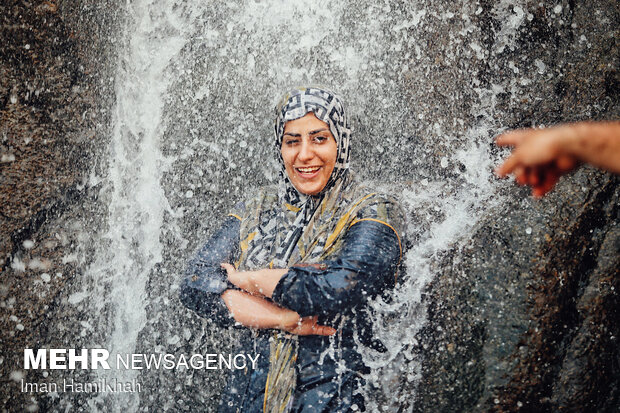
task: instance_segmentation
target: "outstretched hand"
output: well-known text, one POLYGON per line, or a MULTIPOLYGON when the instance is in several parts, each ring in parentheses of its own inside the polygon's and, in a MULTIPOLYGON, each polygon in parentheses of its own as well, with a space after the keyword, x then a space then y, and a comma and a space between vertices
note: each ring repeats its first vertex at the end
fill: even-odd
POLYGON ((568 154, 564 151, 564 142, 575 133, 569 125, 543 129, 526 129, 513 131, 500 135, 496 140, 496 144, 500 146, 513 146, 514 148, 510 156, 494 170, 499 177, 504 177, 510 173, 514 174, 516 182, 522 185, 528 185, 532 187, 532 196, 541 197, 553 188, 561 176, 575 169, 580 163, 576 157, 568 154))

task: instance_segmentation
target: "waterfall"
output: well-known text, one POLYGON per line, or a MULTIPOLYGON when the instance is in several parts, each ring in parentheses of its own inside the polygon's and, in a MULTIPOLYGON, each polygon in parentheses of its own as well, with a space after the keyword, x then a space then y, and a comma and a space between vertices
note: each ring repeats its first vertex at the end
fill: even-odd
POLYGON ((352 127, 351 168, 358 181, 399 198, 408 218, 403 263, 395 290, 358 316, 371 318, 376 347, 357 347, 370 371, 361 390, 368 411, 615 411, 620 403, 616 314, 620 311, 618 176, 584 166, 565 176, 545 198, 533 202, 525 188, 493 178, 492 169, 508 151, 493 144, 494 136, 506 129, 579 121, 620 119, 617 60, 620 12, 614 0, 554 1, 318 0, 310 3, 281 0, 110 0, 3 2, 3 58, 0 64, 0 171, 2 280, 0 287, 3 333, 0 372, 6 382, 0 398, 6 411, 215 411, 228 369, 126 367, 118 365, 116 355, 169 355, 173 357, 228 353, 247 329, 223 329, 180 304, 178 287, 190 259, 218 227, 234 205, 278 177, 272 138, 275 101, 291 86, 315 84, 334 90, 343 98, 352 127), (111 369, 72 368, 72 350, 106 349, 111 369), (92 385, 138 382, 142 390, 130 392, 62 390, 64 381, 92 385))
MULTIPOLYGON (((107 315, 107 341, 99 344, 110 351, 111 363, 116 368, 116 354, 125 355, 135 352, 138 335, 147 323, 146 307, 148 298, 145 289, 154 269, 163 259, 162 231, 166 226, 165 214, 173 214, 161 184, 163 173, 168 169, 168 162, 161 152, 161 143, 165 128, 165 101, 174 73, 169 70, 170 63, 187 41, 184 29, 192 14, 184 15, 185 9, 170 1, 166 3, 149 0, 127 2, 128 16, 115 81, 116 105, 114 109, 112 134, 109 148, 107 176, 103 177, 105 197, 108 209, 108 229, 100 243, 94 262, 84 275, 94 289, 72 295, 69 299, 76 303, 89 296, 91 308, 97 312, 104 311, 107 315)), ((113 406, 114 410, 136 411, 139 405, 139 393, 128 393, 121 396, 102 393, 95 399, 90 401, 90 407, 105 406, 102 410, 107 411, 113 406)), ((128 381, 138 376, 138 370, 96 370, 100 378, 128 381)))
MULTIPOLYGON (((429 3, 322 1, 309 4, 274 0, 230 3, 159 1, 128 1, 127 18, 115 83, 116 102, 106 176, 95 178, 104 182, 101 200, 108 204, 107 231, 86 274, 83 291, 74 292, 68 300, 75 304, 90 296, 90 311, 107 315, 99 329, 112 356, 140 351, 201 352, 208 342, 225 347, 226 335, 203 320, 181 321, 175 287, 191 252, 215 229, 227 210, 253 187, 273 181, 276 164, 270 146, 273 102, 288 87, 301 84, 323 84, 342 94, 348 106, 354 130, 352 168, 364 181, 393 182, 384 188, 400 195, 409 218, 408 234, 412 247, 405 257, 407 269, 391 303, 375 302, 376 335, 387 345, 387 354, 363 349, 364 360, 373 368, 364 391, 371 407, 406 406, 413 397, 420 372, 415 339, 426 318, 423 291, 437 273, 436 258, 445 251, 457 250, 481 216, 499 201, 490 174, 493 156, 488 152, 488 138, 498 130, 494 122, 494 97, 504 89, 493 85, 481 85, 474 72, 482 30, 471 21, 478 11, 476 5, 462 5, 458 22, 453 21, 455 13, 440 12, 429 3), (423 48, 443 32, 457 33, 455 40, 434 51, 423 48), (462 42, 472 43, 465 53, 468 60, 460 64, 462 42), (436 62, 440 59, 449 72, 438 71, 436 62), (463 88, 463 82, 471 82, 471 88, 463 88)), ((137 411, 141 406, 175 409, 179 403, 215 406, 217 387, 209 383, 208 372, 188 372, 175 378, 161 371, 110 370, 99 375, 126 381, 139 377, 160 387, 147 389, 148 399, 138 393, 98 396, 88 401, 91 408, 137 411)))

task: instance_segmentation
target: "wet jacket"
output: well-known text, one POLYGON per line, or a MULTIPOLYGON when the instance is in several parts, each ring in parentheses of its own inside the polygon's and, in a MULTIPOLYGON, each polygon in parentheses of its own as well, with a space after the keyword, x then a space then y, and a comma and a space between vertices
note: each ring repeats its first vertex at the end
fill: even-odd
MULTIPOLYGON (((363 382, 362 375, 369 372, 357 350, 356 340, 380 352, 383 346, 373 335, 367 307, 368 301, 394 288, 397 270, 402 254, 401 241, 396 229, 389 224, 376 219, 360 217, 346 229, 338 249, 325 260, 317 263, 292 265, 276 286, 272 296, 273 303, 297 312, 302 316, 319 315, 319 324, 332 326, 338 330, 335 336, 298 336, 299 347, 296 364, 297 378, 292 411, 317 412, 349 411, 355 408, 363 411, 364 401, 355 391, 363 382)), ((219 267, 221 262, 235 262, 241 252, 240 228, 241 222, 237 217, 229 216, 221 227, 199 251, 188 267, 187 274, 181 285, 181 300, 186 306, 223 327, 229 327, 236 324, 220 296, 227 288, 237 288, 226 281, 226 272, 219 267)), ((262 412, 269 362, 269 342, 276 330, 256 330, 243 327, 244 335, 233 352, 259 354, 258 369, 232 370, 220 401, 219 412, 262 412)))

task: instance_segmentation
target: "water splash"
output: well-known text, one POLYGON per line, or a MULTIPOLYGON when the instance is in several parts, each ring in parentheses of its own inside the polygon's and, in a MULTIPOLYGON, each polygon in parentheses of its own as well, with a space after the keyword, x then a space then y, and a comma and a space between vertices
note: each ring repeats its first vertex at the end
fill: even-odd
POLYGON ((409 217, 417 216, 415 222, 410 222, 408 236, 417 240, 404 258, 407 270, 392 297, 392 301, 388 303, 379 298, 373 304, 374 335, 380 338, 386 347, 387 352, 378 352, 359 343, 365 363, 373 370, 367 377, 366 395, 374 394, 368 406, 372 411, 389 411, 393 410, 411 411, 415 399, 417 384, 421 376, 421 360, 416 352, 419 346, 418 334, 425 325, 427 303, 422 296, 430 283, 438 274, 437 262, 446 251, 456 251, 457 258, 461 247, 467 244, 477 223, 491 209, 501 203, 502 198, 496 194, 495 186, 491 178, 492 157, 487 152, 484 142, 487 138, 487 127, 466 131, 469 143, 466 147, 455 151, 450 157, 448 163, 458 163, 464 171, 460 173, 461 183, 459 187, 446 192, 445 180, 430 181, 426 178, 421 184, 403 191, 402 198, 409 217), (423 222, 422 228, 415 227, 423 222), (378 387, 380 394, 375 394, 378 387))
MULTIPOLYGON (((166 226, 165 215, 172 213, 160 181, 169 164, 159 149, 165 128, 164 105, 172 75, 168 69, 171 61, 187 42, 187 34, 184 29, 193 18, 191 12, 173 2, 166 4, 147 0, 131 2, 127 4, 128 22, 125 32, 124 49, 121 53, 115 82, 116 106, 113 118, 113 128, 108 160, 108 175, 104 178, 106 199, 108 204, 108 230, 101 242, 94 262, 85 275, 90 289, 87 295, 92 298, 91 310, 107 314, 107 343, 99 343, 110 351, 112 371, 97 370, 98 378, 114 379, 124 382, 137 378, 139 371, 127 369, 116 370, 116 355, 132 354, 136 348, 138 336, 146 324, 147 293, 145 288, 156 265, 162 262, 164 246, 161 241, 162 230, 166 226)), ((88 402, 92 409, 136 411, 140 402, 138 393, 125 393, 108 396, 103 393, 88 402)), ((72 301, 77 302, 87 296, 83 293, 74 293, 72 301)))

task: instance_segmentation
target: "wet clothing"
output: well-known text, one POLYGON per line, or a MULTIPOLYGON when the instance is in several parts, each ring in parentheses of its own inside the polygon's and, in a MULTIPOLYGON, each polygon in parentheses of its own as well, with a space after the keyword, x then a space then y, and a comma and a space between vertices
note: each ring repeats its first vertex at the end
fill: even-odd
POLYGON ((235 324, 220 296, 224 290, 235 287, 227 283, 225 272, 218 267, 221 262, 233 262, 239 271, 269 268, 287 268, 288 272, 280 279, 272 294, 272 302, 306 316, 319 315, 318 323, 336 328, 336 336, 298 336, 277 330, 243 328, 244 337, 235 351, 260 355, 257 370, 233 370, 221 400, 220 411, 229 412, 346 411, 363 407, 363 399, 354 393, 367 369, 356 349, 362 345, 380 348, 380 343, 373 338, 367 307, 368 300, 394 288, 397 267, 402 255, 401 235, 404 228, 404 214, 395 200, 356 183, 349 169, 351 129, 340 98, 327 89, 308 87, 289 91, 276 107, 274 148, 281 166, 278 185, 261 189, 256 196, 236 206, 230 217, 190 264, 186 278, 181 287, 181 298, 186 305, 223 326, 235 324), (285 123, 300 118, 310 112, 327 124, 337 144, 336 161, 328 182, 318 195, 299 193, 288 177, 280 151, 285 123))
MULTIPOLYGON (((275 303, 297 312, 302 316, 319 315, 319 324, 332 326, 338 330, 336 336, 294 336, 297 357, 294 362, 296 378, 291 407, 293 411, 348 411, 354 403, 361 409, 364 405, 361 396, 352 394, 362 381, 361 375, 369 372, 357 350, 356 338, 365 346, 380 350, 382 344, 373 337, 366 306, 367 300, 392 289, 395 284, 397 268, 402 253, 400 235, 403 223, 401 210, 390 197, 370 192, 366 189, 355 189, 353 198, 348 200, 340 198, 335 216, 331 214, 327 229, 320 230, 321 224, 312 225, 320 234, 309 232, 300 237, 287 273, 276 286, 272 298, 275 303), (323 244, 323 252, 312 259, 312 244, 323 244)), ((187 276, 181 287, 181 299, 190 308, 223 326, 232 326, 234 322, 220 295, 226 288, 236 288, 226 281, 226 273, 218 267, 221 262, 235 262, 241 270, 250 269, 241 264, 244 252, 250 250, 247 240, 253 236, 243 228, 254 228, 252 212, 263 209, 269 210, 277 199, 266 190, 253 200, 238 207, 236 212, 245 211, 242 216, 236 213, 228 217, 220 229, 200 251, 190 264, 187 276)), ((273 330, 245 330, 246 334, 234 352, 260 354, 257 370, 233 371, 221 399, 220 412, 246 412, 263 411, 265 400, 265 389, 270 368, 270 350, 275 338, 287 342, 291 335, 273 330)))

